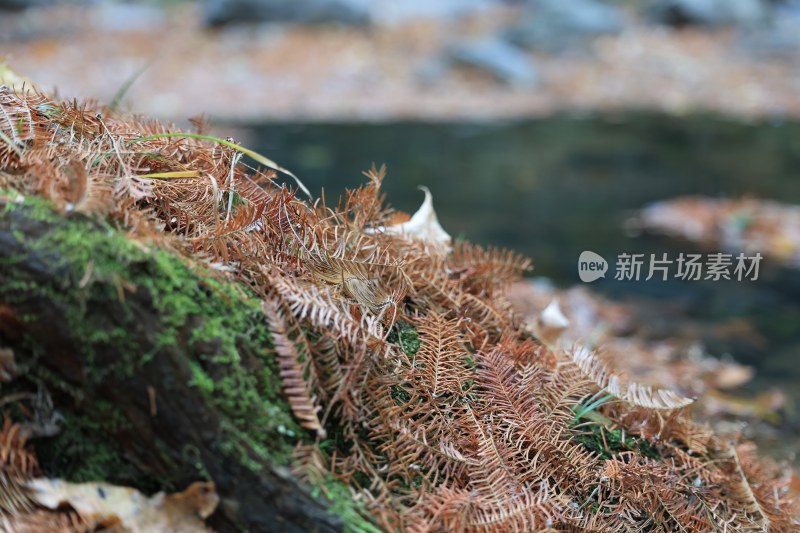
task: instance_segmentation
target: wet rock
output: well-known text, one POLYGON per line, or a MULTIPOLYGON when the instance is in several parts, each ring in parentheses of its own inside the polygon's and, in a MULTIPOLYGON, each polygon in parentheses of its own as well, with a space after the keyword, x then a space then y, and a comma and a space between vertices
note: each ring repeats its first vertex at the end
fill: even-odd
POLYGON ((531 58, 519 49, 499 39, 489 38, 465 42, 450 47, 447 56, 451 64, 473 68, 485 72, 497 80, 507 85, 521 88, 530 88, 536 86, 539 80, 539 76, 531 58))
POLYGON ((39 7, 54 4, 53 0, 0 0, 0 11, 20 11, 32 7, 39 7))
POLYGON ((623 29, 623 18, 620 10, 613 6, 594 0, 530 0, 531 11, 521 21, 506 32, 506 38, 514 44, 529 49, 554 53, 561 52, 582 44, 587 40, 603 34, 616 34, 623 29))
POLYGON ((426 19, 430 20, 451 21, 463 17, 474 16, 488 11, 497 6, 497 0, 383 0, 371 0, 370 7, 373 20, 379 23, 388 24, 397 24, 413 20, 426 19))
POLYGON ((259 22, 278 22, 304 24, 335 24, 361 26, 370 23, 370 14, 368 0, 203 0, 202 5, 203 17, 206 24, 210 26, 220 26, 234 23, 259 22))
POLYGON ((769 6, 767 0, 652 0, 649 7, 649 15, 652 20, 658 23, 676 27, 691 25, 698 25, 715 27, 724 26, 750 26, 758 24, 766 20, 769 15, 769 6))
POLYGON ((449 66, 446 61, 441 58, 436 57, 427 59, 418 64, 415 68, 414 72, 416 81, 421 87, 428 88, 434 88, 444 79, 448 72, 449 66))
POLYGON ((164 26, 166 22, 163 9, 154 5, 119 3, 109 3, 98 6, 91 14, 96 25, 106 31, 144 31, 164 26))
POLYGON ((742 37, 741 44, 744 50, 754 55, 763 57, 774 56, 783 56, 787 58, 797 57, 797 52, 800 48, 800 0, 785 1, 775 6, 770 23, 749 29, 742 37))

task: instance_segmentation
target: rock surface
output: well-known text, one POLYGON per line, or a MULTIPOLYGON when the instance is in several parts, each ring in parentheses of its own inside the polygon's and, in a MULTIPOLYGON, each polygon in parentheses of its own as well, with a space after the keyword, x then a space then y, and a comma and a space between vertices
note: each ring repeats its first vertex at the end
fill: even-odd
POLYGON ((305 24, 329 23, 360 26, 370 22, 370 14, 367 3, 359 0, 204 0, 202 4, 204 21, 208 26, 219 26, 232 23, 253 22, 287 22, 305 24))
POLYGON ((593 0, 574 0, 570 2, 555 0, 532 0, 531 9, 519 23, 513 25, 507 33, 507 38, 513 43, 529 49, 550 52, 561 52, 582 44, 588 39, 602 35, 611 35, 619 33, 623 28, 623 17, 621 11, 616 7, 593 0))
POLYGON ((650 6, 650 16, 657 22, 671 26, 701 25, 706 26, 751 26, 765 21, 769 13, 769 6, 762 0, 654 0, 650 6))
POLYGON ((532 88, 538 83, 538 76, 531 59, 517 48, 497 39, 484 39, 461 43, 452 47, 449 51, 448 57, 454 64, 474 68, 487 73, 499 81, 507 85, 519 88, 532 88))

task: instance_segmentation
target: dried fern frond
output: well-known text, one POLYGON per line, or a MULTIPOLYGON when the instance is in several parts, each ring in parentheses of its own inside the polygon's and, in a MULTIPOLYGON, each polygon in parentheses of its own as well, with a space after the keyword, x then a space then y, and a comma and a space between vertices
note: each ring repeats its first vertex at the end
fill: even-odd
POLYGON ((378 265, 338 258, 324 253, 311 253, 306 262, 312 274, 312 279, 323 282, 327 284, 341 287, 344 295, 351 298, 374 314, 383 317, 388 307, 395 307, 395 317, 398 304, 403 298, 407 290, 403 282, 403 277, 396 265, 378 265), (370 269, 378 268, 384 271, 384 275, 393 281, 397 286, 394 290, 390 291, 385 288, 380 278, 370 276, 370 269))
POLYGON ((26 447, 27 438, 22 432, 19 424, 12 423, 11 418, 5 417, 2 428, 0 431, 0 471, 8 475, 21 479, 27 479, 34 475, 38 467, 35 455, 26 447))
POLYGON ((19 424, 12 423, 10 418, 6 417, 0 430, 0 515, 6 513, 12 517, 17 517, 30 512, 35 508, 29 492, 23 484, 34 475, 38 467, 35 455, 26 446, 27 437, 22 433, 19 424))
POLYGON ((561 438, 563 419, 570 415, 544 410, 539 398, 529 393, 531 376, 520 373, 508 353, 496 347, 491 353, 485 354, 477 371, 477 375, 487 404, 504 414, 498 424, 499 429, 513 444, 519 455, 527 460, 530 468, 537 470, 541 479, 547 479, 549 484, 567 492, 587 475, 595 464, 589 453, 580 447, 561 438))
POLYGON ((609 372, 605 364, 590 351, 584 347, 578 346, 571 352, 572 360, 581 370, 602 389, 613 395, 634 405, 651 409, 679 409, 689 405, 695 401, 672 391, 662 389, 654 390, 650 387, 632 382, 626 384, 620 376, 609 372))
POLYGON ((320 329, 333 330, 354 345, 358 344, 363 340, 370 342, 381 342, 385 335, 383 328, 376 319, 365 314, 359 321, 349 311, 341 307, 329 294, 311 285, 299 286, 296 281, 277 275, 271 275, 270 279, 281 298, 291 311, 293 315, 302 320, 307 319, 316 327, 320 329))
POLYGON ((623 524, 648 523, 657 530, 668 531, 710 531, 714 526, 709 515, 704 512, 704 499, 700 488, 684 484, 668 465, 643 458, 636 457, 633 453, 623 452, 619 457, 606 460, 603 472, 602 490, 606 501, 617 501, 611 508, 621 519, 623 524), (685 494, 691 494, 690 498, 685 494))
POLYGON ((43 509, 37 509, 17 516, 0 514, 0 531, 18 533, 90 533, 96 530, 74 511, 60 511, 56 512, 43 509))
POLYGON ((320 399, 324 402, 329 402, 334 394, 339 390, 344 379, 342 364, 340 358, 341 348, 335 339, 326 334, 320 334, 317 340, 310 342, 309 347, 310 355, 318 377, 319 383, 319 393, 320 399))
POLYGON ((7 513, 13 516, 19 516, 26 513, 30 513, 34 508, 34 504, 31 498, 30 493, 22 482, 15 478, 4 473, 0 473, 0 513, 7 513))
POLYGON ((503 505, 499 506, 483 503, 480 498, 476 498, 473 504, 474 509, 465 529, 490 532, 495 531, 504 531, 524 533, 530 531, 541 531, 563 520, 561 511, 565 506, 565 502, 557 496, 551 493, 546 483, 542 482, 538 487, 528 489, 518 497, 503 505))
POLYGON ((321 407, 316 404, 316 398, 311 391, 314 386, 310 386, 305 375, 309 367, 309 350, 308 345, 303 339, 296 336, 294 340, 290 338, 289 333, 292 328, 287 325, 287 321, 278 304, 269 300, 262 303, 262 308, 269 321, 279 365, 283 387, 293 413, 302 427, 316 432, 320 439, 324 439, 327 435, 318 417, 321 407), (297 347, 298 342, 302 347, 305 353, 305 364, 301 359, 297 347))
POLYGON ((743 527, 752 525, 754 530, 765 531, 789 531, 798 526, 795 520, 787 520, 787 516, 794 515, 797 519, 800 509, 788 494, 788 486, 791 474, 787 471, 758 458, 752 445, 747 443, 736 445, 730 444, 723 456, 729 459, 732 478, 728 488, 730 495, 738 504, 732 507, 743 527))
POLYGON ((451 269, 459 275, 463 286, 470 292, 474 294, 483 294, 487 291, 492 291, 498 288, 504 288, 510 282, 515 280, 523 273, 532 269, 532 263, 530 259, 518 255, 511 251, 493 248, 486 248, 464 241, 458 241, 454 247, 452 255, 448 259, 451 269))
POLYGON ((436 399, 444 394, 460 396, 469 390, 474 374, 468 367, 461 331, 461 319, 449 319, 442 314, 430 313, 422 320, 418 318, 414 321, 418 331, 421 344, 413 363, 416 372, 415 378, 430 392, 431 398, 436 399))

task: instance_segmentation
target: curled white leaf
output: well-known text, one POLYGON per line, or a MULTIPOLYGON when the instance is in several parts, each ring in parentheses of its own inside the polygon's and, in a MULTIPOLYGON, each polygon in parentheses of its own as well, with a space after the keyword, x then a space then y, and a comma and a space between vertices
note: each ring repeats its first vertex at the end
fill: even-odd
POLYGON ((425 198, 421 206, 408 221, 398 224, 376 228, 368 232, 374 233, 379 232, 389 234, 403 235, 410 238, 422 240, 442 247, 448 251, 451 249, 451 237, 442 227, 433 208, 433 201, 431 192, 427 187, 422 186, 418 187, 424 192, 425 198))
POLYGON ((562 330, 567 328, 571 324, 561 310, 558 298, 553 298, 547 307, 540 314, 539 319, 542 325, 548 328, 562 330))

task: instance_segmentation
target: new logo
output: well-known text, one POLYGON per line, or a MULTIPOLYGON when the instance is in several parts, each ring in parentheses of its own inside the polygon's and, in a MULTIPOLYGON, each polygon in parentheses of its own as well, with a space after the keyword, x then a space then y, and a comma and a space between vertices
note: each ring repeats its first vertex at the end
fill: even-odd
POLYGON ((608 269, 608 263, 603 257, 596 253, 588 250, 580 254, 578 265, 578 273, 581 281, 588 283, 604 277, 608 269))

